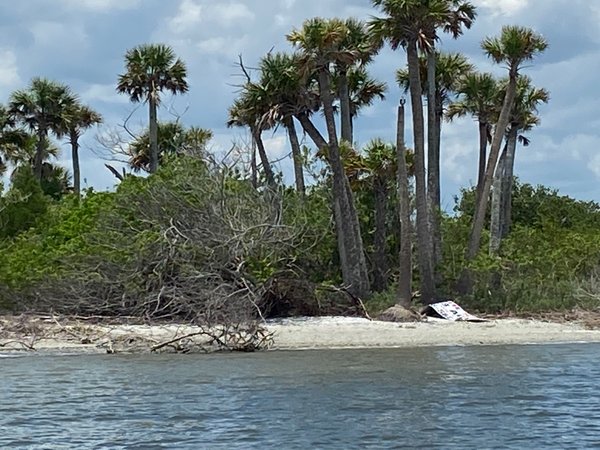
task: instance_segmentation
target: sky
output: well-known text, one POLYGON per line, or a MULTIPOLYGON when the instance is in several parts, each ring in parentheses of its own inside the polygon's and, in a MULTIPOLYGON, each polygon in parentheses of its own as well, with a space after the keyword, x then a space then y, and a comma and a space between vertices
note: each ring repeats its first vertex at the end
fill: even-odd
MULTIPOLYGON (((20 2, 0 2, 0 102, 6 102, 13 90, 25 88, 33 76, 41 76, 66 83, 87 103, 103 115, 105 124, 84 135, 81 159, 83 184, 99 190, 113 188, 116 180, 104 166, 106 153, 97 139, 112 135, 130 114, 129 125, 134 132, 145 126, 147 114, 145 107, 131 104, 126 96, 117 94, 115 90, 118 75, 124 71, 124 55, 127 49, 143 43, 164 43, 171 46, 188 67, 189 93, 175 98, 166 97, 158 117, 163 120, 178 118, 186 124, 212 129, 215 135, 212 150, 225 153, 233 143, 245 139, 244 131, 226 128, 227 109, 235 97, 241 80, 236 63, 240 54, 249 67, 255 66, 260 57, 270 51, 290 51, 285 35, 311 17, 354 17, 365 19, 378 13, 368 0, 29 0, 20 2)), ((443 35, 440 48, 445 51, 459 51, 467 55, 479 70, 505 75, 505 68, 493 65, 481 52, 480 43, 483 37, 497 35, 503 25, 512 24, 531 27, 546 37, 550 44, 548 50, 522 72, 533 78, 533 83, 550 91, 550 104, 540 107, 541 125, 529 133, 531 146, 517 149, 516 174, 523 182, 548 185, 576 198, 600 202, 600 59, 600 0, 471 0, 478 8, 478 17, 473 27, 457 41, 443 35)), ((442 143, 442 206, 449 211, 460 188, 476 183, 478 143, 477 126, 471 117, 444 124, 442 143)), ((394 81, 395 70, 406 65, 405 53, 384 49, 369 68, 373 76, 388 84, 387 99, 363 110, 355 125, 355 138, 359 147, 376 137, 394 141, 396 104, 403 94, 394 81)), ((265 132, 265 140, 268 153, 289 182, 293 180, 287 140, 282 132, 265 132)), ((68 148, 64 145, 59 163, 71 167, 68 148)))

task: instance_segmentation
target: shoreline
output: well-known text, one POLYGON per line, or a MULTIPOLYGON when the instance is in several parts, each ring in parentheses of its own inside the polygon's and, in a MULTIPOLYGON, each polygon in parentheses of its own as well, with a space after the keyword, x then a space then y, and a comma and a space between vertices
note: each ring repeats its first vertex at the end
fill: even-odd
MULTIPOLYGON (((335 349, 395 348, 481 345, 494 345, 588 343, 600 342, 600 329, 590 329, 580 322, 556 322, 531 319, 516 319, 510 318, 494 319, 483 322, 452 322, 440 319, 429 318, 425 321, 396 323, 352 317, 303 317, 284 319, 268 320, 264 327, 273 336, 268 351, 335 349)), ((172 324, 140 325, 123 324, 93 323, 70 319, 60 323, 56 318, 47 316, 32 316, 24 320, 22 316, 0 316, 0 353, 28 352, 33 353, 78 353, 85 354, 171 352, 190 353, 205 353, 207 338, 200 327, 172 324)))

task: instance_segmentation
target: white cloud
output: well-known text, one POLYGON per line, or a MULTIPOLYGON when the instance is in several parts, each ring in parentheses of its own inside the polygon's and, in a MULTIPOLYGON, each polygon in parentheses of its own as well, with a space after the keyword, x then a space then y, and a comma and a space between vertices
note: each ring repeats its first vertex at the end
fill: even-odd
POLYGON ((15 53, 11 50, 7 49, 0 49, 0 60, 2 63, 0 66, 0 86, 4 91, 13 89, 17 87, 21 84, 21 80, 18 71, 17 61, 15 53))
POLYGON ((271 161, 275 161, 279 160, 288 156, 291 150, 288 144, 287 135, 275 135, 275 136, 263 138, 266 152, 271 161))
POLYGON ((224 25, 229 26, 239 22, 245 22, 254 20, 255 16, 253 12, 249 10, 247 6, 242 3, 232 2, 227 4, 219 3, 213 6, 211 4, 211 18, 224 25))
POLYGON ((474 4, 481 7, 485 9, 491 10, 493 15, 510 16, 515 15, 523 9, 528 6, 528 0, 475 0, 474 4))
POLYGON ((168 21, 168 26, 171 32, 180 34, 189 32, 193 30, 202 23, 215 23, 225 27, 229 27, 236 24, 249 22, 254 20, 255 16, 253 12, 243 3, 231 2, 225 3, 210 2, 198 0, 182 0, 180 4, 176 15, 168 21))
POLYGON ((183 0, 180 4, 176 15, 169 20, 169 27, 171 31, 178 33, 187 31, 193 28, 194 26, 199 25, 202 19, 202 15, 203 7, 194 0, 183 0))

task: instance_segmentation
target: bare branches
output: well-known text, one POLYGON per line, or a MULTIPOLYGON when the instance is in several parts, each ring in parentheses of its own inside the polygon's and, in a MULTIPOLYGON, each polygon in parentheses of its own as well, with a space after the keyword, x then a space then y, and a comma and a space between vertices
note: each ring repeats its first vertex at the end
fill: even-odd
POLYGON ((0 349, 35 351, 42 349, 63 349, 70 348, 83 351, 114 353, 139 352, 175 352, 180 353, 226 351, 240 351, 249 352, 269 348, 273 341, 273 334, 262 325, 255 322, 210 326, 206 324, 196 325, 178 325, 155 323, 151 326, 119 322, 113 323, 105 317, 98 323, 98 318, 47 316, 25 314, 20 316, 4 316, 0 318, 0 349))
POLYGON ((257 323, 264 322, 260 304, 265 287, 253 274, 269 273, 275 267, 285 267, 300 233, 282 223, 282 201, 278 193, 271 191, 259 192, 227 166, 202 162, 193 158, 183 158, 167 169, 175 171, 172 175, 142 180, 119 193, 110 212, 102 216, 95 232, 86 237, 90 253, 67 256, 61 263, 63 270, 60 276, 32 288, 26 303, 36 310, 53 310, 62 314, 121 316, 133 316, 148 321, 175 321, 202 327, 202 333, 223 349, 232 347, 246 350, 265 343, 257 323))
POLYGON ((251 77, 249 73, 244 65, 242 56, 240 53, 238 56, 238 65, 246 79, 246 83, 251 83, 251 77))

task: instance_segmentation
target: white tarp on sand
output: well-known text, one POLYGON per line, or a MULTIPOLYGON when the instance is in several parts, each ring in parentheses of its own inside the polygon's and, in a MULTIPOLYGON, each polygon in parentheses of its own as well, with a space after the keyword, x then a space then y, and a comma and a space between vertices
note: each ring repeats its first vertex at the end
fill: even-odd
POLYGON ((452 301, 445 301, 432 304, 427 307, 424 312, 427 315, 437 315, 449 321, 486 321, 484 319, 477 317, 463 310, 459 305, 452 301))

